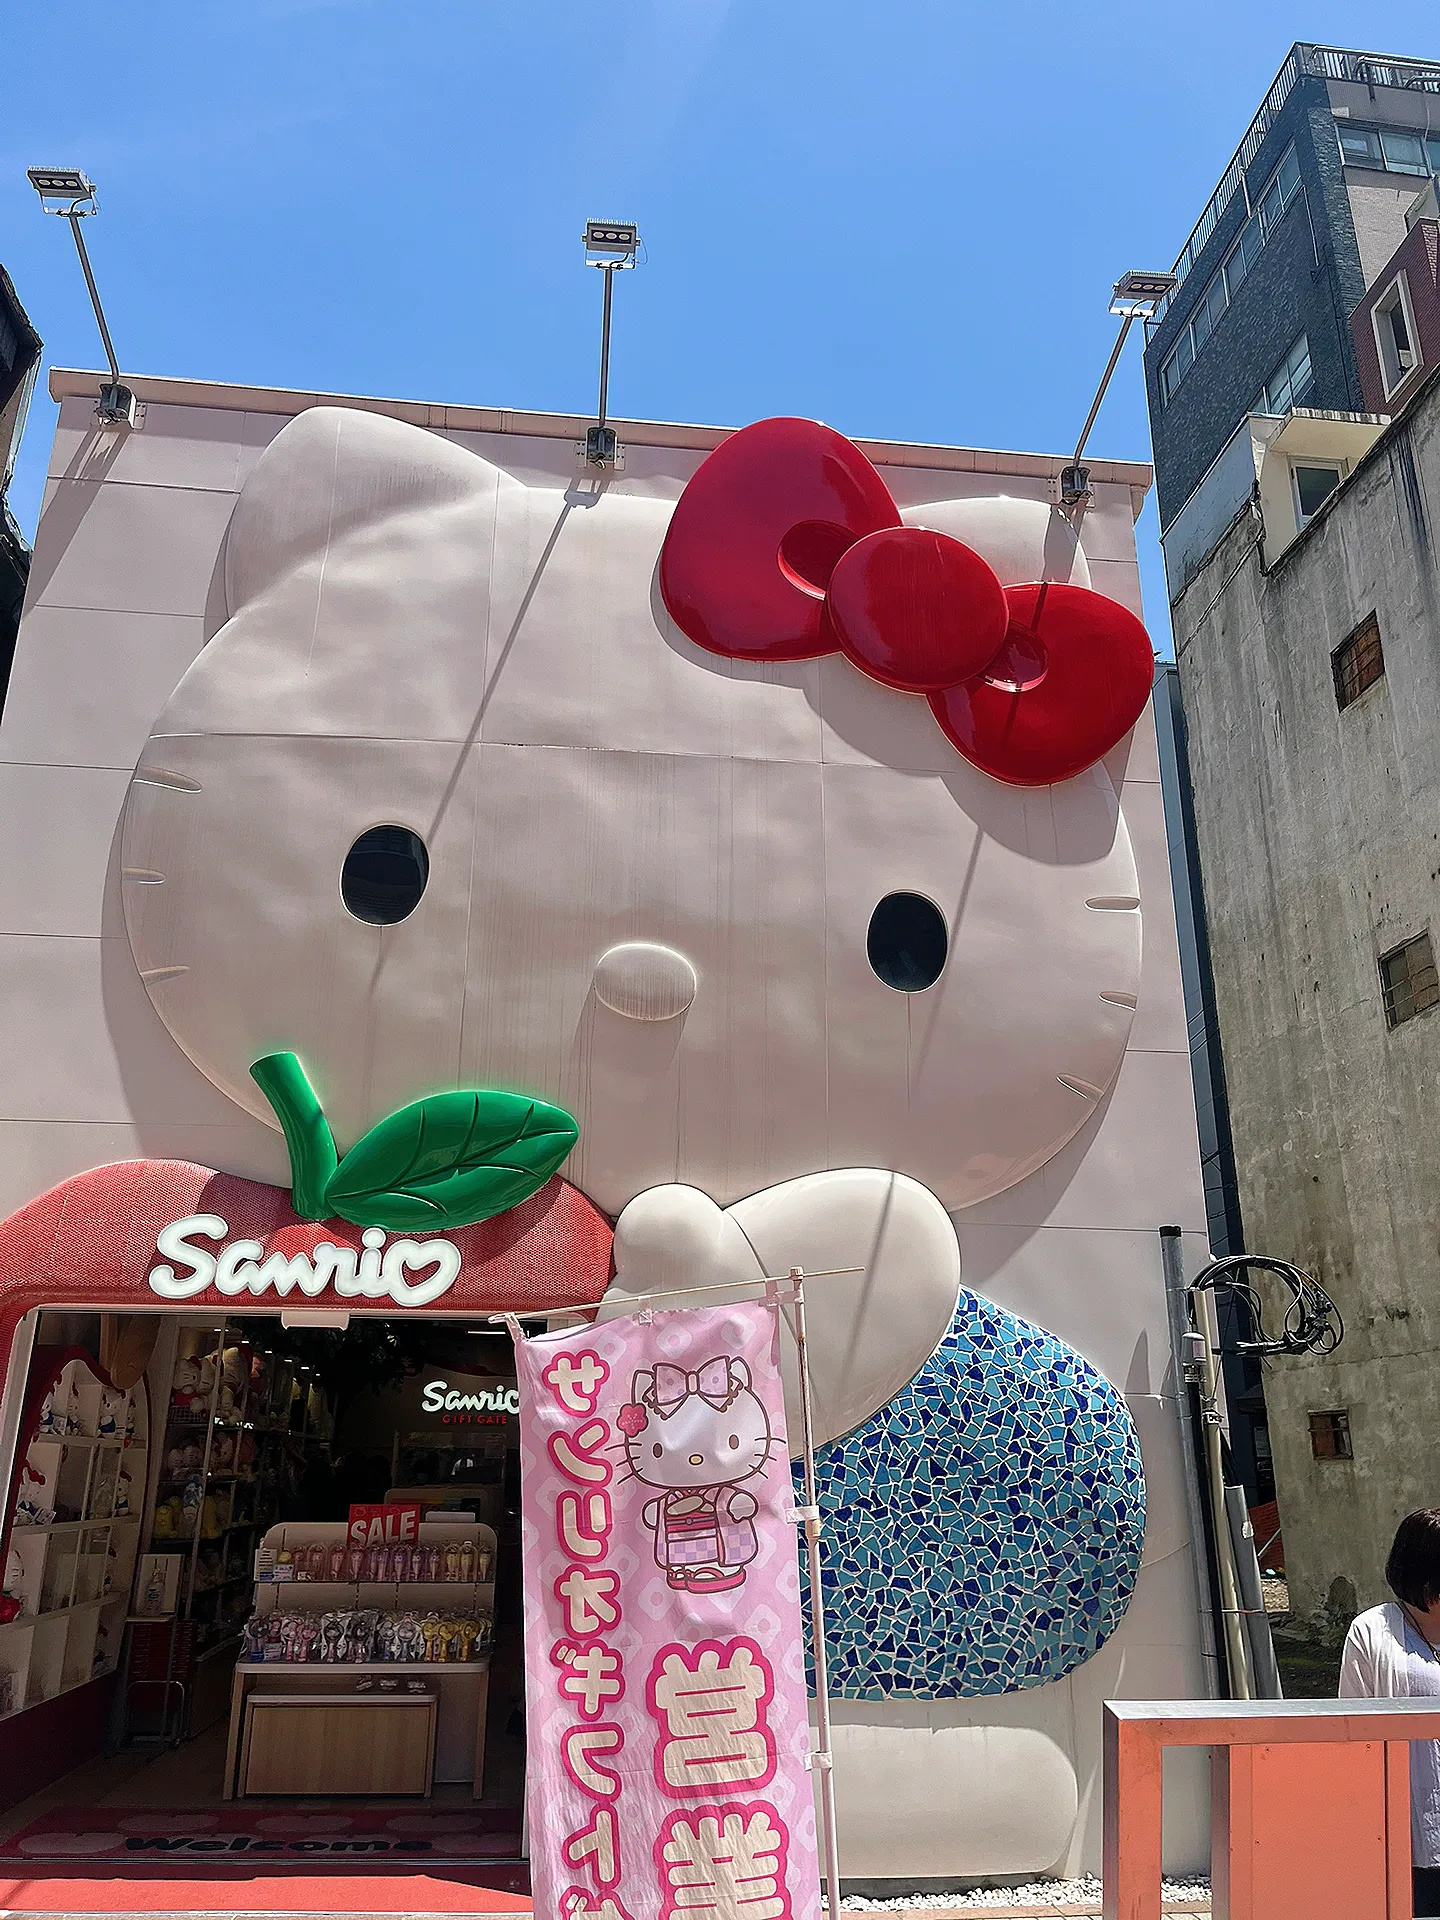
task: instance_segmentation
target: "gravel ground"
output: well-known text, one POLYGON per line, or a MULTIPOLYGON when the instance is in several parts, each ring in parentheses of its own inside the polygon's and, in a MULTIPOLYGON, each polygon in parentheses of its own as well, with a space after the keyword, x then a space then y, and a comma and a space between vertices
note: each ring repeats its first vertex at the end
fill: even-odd
MULTIPOLYGON (((841 1911, 874 1912, 932 1909, 958 1911, 1035 1906, 1072 1907, 1099 1906, 1103 1892, 1100 1878, 1088 1876, 1064 1881, 1049 1879, 1015 1886, 975 1889, 965 1892, 907 1895, 878 1900, 854 1895, 842 1898, 841 1911)), ((1167 1880, 1162 1881, 1162 1904, 1209 1900, 1209 1880, 1167 1880)))

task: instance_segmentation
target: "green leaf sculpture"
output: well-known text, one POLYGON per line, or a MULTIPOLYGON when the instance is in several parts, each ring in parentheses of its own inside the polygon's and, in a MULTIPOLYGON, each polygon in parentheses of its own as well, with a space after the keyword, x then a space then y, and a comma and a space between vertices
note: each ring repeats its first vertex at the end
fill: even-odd
POLYGON ((473 1224, 515 1207, 546 1183, 576 1144, 579 1125, 564 1109, 520 1095, 490 1090, 464 1090, 437 1094, 410 1104, 376 1124, 338 1161, 329 1127, 301 1064, 293 1053, 276 1053, 257 1061, 250 1071, 279 1116, 292 1158, 292 1200, 297 1214, 314 1220, 337 1216, 358 1225, 395 1231, 438 1230, 473 1224))

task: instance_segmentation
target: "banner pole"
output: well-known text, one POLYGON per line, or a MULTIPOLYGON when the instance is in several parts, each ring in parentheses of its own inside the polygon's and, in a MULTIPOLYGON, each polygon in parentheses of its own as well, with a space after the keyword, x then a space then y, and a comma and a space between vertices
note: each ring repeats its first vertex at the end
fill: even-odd
POLYGON ((806 1335, 803 1269, 791 1268, 788 1276, 792 1284, 793 1328, 797 1348, 801 1406, 805 1505, 801 1511, 806 1541, 811 1611, 811 1632, 816 1691, 818 1748, 812 1753, 812 1764, 821 1770, 821 1801, 827 1907, 832 1918, 840 1912, 839 1864, 824 1612, 819 1544, 822 1528, 818 1505, 811 1396, 806 1335))

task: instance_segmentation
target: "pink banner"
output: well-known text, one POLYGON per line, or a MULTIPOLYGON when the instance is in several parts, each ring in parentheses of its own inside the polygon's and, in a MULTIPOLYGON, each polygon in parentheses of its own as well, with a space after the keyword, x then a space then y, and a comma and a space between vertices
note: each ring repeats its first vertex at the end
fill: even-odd
POLYGON ((797 1551, 774 1308, 761 1302, 710 1309, 645 1313, 521 1343, 519 1352, 527 1682, 529 1841, 536 1915, 597 1920, 819 1920, 820 1908, 797 1551))

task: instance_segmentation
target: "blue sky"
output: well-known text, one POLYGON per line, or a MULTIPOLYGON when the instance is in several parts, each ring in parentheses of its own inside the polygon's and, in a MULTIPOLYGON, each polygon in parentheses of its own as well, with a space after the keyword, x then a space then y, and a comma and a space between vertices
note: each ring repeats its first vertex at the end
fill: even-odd
MULTIPOLYGON (((11 5, 0 28, 0 254, 56 363, 99 365, 99 343, 67 232, 41 215, 23 174, 30 163, 83 165, 99 183, 103 212, 88 233, 120 360, 128 371, 542 409, 593 405, 600 285, 582 266, 579 234, 587 215, 638 219, 648 258, 618 289, 611 406, 618 414, 730 424, 780 412, 814 415, 851 434, 1055 452, 1071 446, 1114 336, 1106 296, 1122 269, 1170 264, 1293 38, 1421 56, 1440 55, 1433 5, 1213 0, 1203 8, 1097 0, 1087 7, 910 0, 434 0, 422 7, 377 0, 74 1, 63 10, 11 5)), ((1136 339, 1089 444, 1095 456, 1145 458, 1149 448, 1136 339)), ((23 526, 33 529, 54 416, 40 390, 10 497, 23 526)), ((1169 645, 1153 507, 1139 525, 1149 624, 1158 644, 1169 645)))

